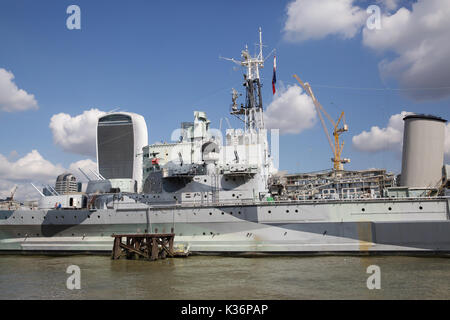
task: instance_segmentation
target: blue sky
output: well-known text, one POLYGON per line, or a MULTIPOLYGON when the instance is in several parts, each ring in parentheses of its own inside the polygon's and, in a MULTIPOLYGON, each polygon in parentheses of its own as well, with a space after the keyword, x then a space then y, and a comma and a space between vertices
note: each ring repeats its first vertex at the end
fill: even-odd
MULTIPOLYGON (((262 27, 266 54, 276 47, 278 89, 296 84, 292 76, 295 72, 304 80, 309 82, 324 108, 335 118, 344 109, 350 131, 342 137, 345 141, 344 156, 353 159, 346 169, 362 169, 372 167, 381 167, 398 172, 401 166, 399 152, 391 149, 368 152, 358 150, 352 143, 352 137, 375 126, 386 127, 390 117, 403 111, 429 113, 450 119, 449 95, 445 94, 440 100, 411 98, 396 90, 366 90, 357 88, 402 88, 398 79, 382 79, 379 64, 383 59, 394 59, 400 54, 388 47, 380 51, 363 44, 363 34, 361 30, 346 38, 337 34, 297 41, 287 40, 285 27, 290 16, 287 9, 293 1, 113 1, 42 1, 2 0, 0 4, 0 67, 12 73, 17 87, 35 96, 39 109, 12 112, 0 111, 0 154, 14 162, 35 149, 45 159, 66 168, 75 161, 86 159, 86 155, 69 152, 55 144, 49 124, 52 116, 63 112, 74 117, 94 107, 105 112, 116 108, 141 114, 147 119, 150 143, 168 139, 173 129, 178 128, 180 121, 191 121, 193 109, 206 111, 214 126, 218 127, 219 119, 228 115, 232 87, 241 90, 242 72, 229 62, 219 59, 219 55, 237 58, 246 43, 253 52, 258 35, 258 27, 262 27), (66 25, 66 7, 76 3, 81 9, 81 30, 67 30, 66 25)), ((280 169, 295 172, 313 171, 331 167, 331 152, 319 121, 314 126, 299 133, 282 135, 280 145, 280 169)), ((272 62, 270 57, 262 73, 264 88, 263 98, 266 108, 273 100, 271 89, 272 62)), ((402 6, 412 9, 413 2, 392 1, 397 5, 388 14, 393 15, 402 6)), ((342 0, 365 11, 370 2, 342 0)), ((440 77, 441 87, 449 86, 448 77, 440 77)))

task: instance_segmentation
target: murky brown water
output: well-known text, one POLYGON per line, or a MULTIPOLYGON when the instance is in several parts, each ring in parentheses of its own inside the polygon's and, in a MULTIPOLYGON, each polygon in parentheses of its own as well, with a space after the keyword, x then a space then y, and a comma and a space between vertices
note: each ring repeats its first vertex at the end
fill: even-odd
POLYGON ((128 260, 111 261, 108 256, 18 256, 0 255, 0 299, 450 299, 450 258, 386 257, 264 257, 252 258, 230 257, 192 256, 188 258, 169 259, 152 262, 128 260), (370 275, 365 272, 368 265, 378 265, 381 270, 381 290, 367 290, 366 281, 370 275), (81 290, 67 290, 66 281, 69 276, 66 272, 68 265, 78 265, 81 270, 81 290))

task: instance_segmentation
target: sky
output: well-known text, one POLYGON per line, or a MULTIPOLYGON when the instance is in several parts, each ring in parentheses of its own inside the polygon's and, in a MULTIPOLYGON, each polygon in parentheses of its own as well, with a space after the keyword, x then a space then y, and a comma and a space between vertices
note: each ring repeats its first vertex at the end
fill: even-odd
MULTIPOLYGON (((242 125, 228 114, 231 102, 231 89, 235 88, 243 93, 241 68, 219 56, 239 58, 245 44, 254 53, 258 39, 258 28, 262 27, 265 56, 275 49, 277 60, 277 93, 272 95, 273 56, 269 56, 261 73, 267 126, 280 129, 280 169, 293 173, 314 171, 331 168, 331 150, 311 99, 298 85, 292 75, 297 74, 302 80, 310 83, 314 93, 326 111, 336 120, 342 110, 350 130, 341 136, 345 142, 343 157, 352 159, 345 169, 385 168, 396 173, 401 171, 402 117, 409 113, 427 113, 450 119, 450 0, 425 0, 411 1, 389 0, 358 1, 352 0, 228 1, 78 1, 49 0, 45 1, 1 0, 0 9, 0 199, 9 196, 12 188, 18 185, 17 198, 38 197, 30 184, 53 184, 57 174, 68 170, 78 174, 77 167, 95 168, 95 127, 98 116, 112 110, 128 111, 143 115, 147 122, 150 143, 169 140, 172 132, 183 121, 193 121, 193 110, 206 111, 213 128, 219 128, 220 119, 227 117, 234 128, 242 125), (68 29, 67 20, 74 22, 70 4, 80 7, 80 29, 68 29), (380 10, 379 19, 366 9, 375 4, 380 10)), ((450 125, 446 126, 446 163, 450 162, 450 125)))

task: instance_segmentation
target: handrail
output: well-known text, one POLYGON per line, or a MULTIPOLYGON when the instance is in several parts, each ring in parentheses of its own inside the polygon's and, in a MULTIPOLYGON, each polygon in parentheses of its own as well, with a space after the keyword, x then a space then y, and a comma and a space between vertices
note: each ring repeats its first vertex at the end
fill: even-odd
MULTIPOLYGON (((170 203, 172 202, 162 203, 157 203, 150 201, 153 200, 143 197, 143 200, 151 200, 149 201, 138 201, 138 202, 147 204, 151 208, 162 208, 185 207, 204 207, 219 206, 219 207, 228 206, 272 205, 299 204, 321 204, 352 203, 387 202, 427 201, 440 200, 450 200, 450 196, 438 196, 430 197, 413 197, 391 198, 384 197, 380 198, 356 198, 334 199, 319 199, 281 200, 265 201, 249 199, 232 200, 234 199, 227 200, 223 199, 217 202, 208 201, 210 202, 196 202, 170 203)), ((122 192, 123 196, 137 195, 134 193, 128 193, 122 192)), ((102 195, 114 195, 110 193, 106 193, 102 195)), ((120 210, 125 208, 115 208, 120 210)), ((129 201, 124 203, 129 204, 129 201)), ((140 195, 144 197, 144 194, 140 195)))
POLYGON ((378 198, 356 199, 327 199, 305 200, 264 201, 251 201, 253 200, 239 202, 233 201, 223 201, 216 203, 212 202, 206 203, 195 202, 172 204, 156 204, 148 203, 151 208, 160 208, 181 207, 179 208, 188 207, 209 207, 213 206, 217 207, 236 206, 268 205, 276 205, 309 204, 324 204, 349 203, 354 202, 358 203, 379 202, 387 202, 385 201, 394 202, 421 201, 445 200, 449 200, 450 197, 446 196, 442 197, 425 197, 391 198, 378 198))

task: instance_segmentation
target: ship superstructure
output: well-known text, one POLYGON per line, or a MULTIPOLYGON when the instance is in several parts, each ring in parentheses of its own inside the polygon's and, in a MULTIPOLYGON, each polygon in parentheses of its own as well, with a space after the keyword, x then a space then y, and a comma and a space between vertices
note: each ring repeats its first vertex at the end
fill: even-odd
MULTIPOLYGON (((258 37, 260 41, 259 53, 252 57, 247 48, 241 53, 241 60, 229 59, 244 68, 244 103, 238 105, 239 94, 233 89, 231 113, 243 121, 243 128, 227 130, 224 137, 220 131, 211 128, 205 112, 194 111, 194 122, 184 122, 173 135, 171 143, 146 144, 147 135, 143 118, 134 114, 119 112, 110 113, 99 119, 97 140, 99 165, 98 172, 91 171, 85 193, 61 194, 53 191, 50 195, 42 193, 38 209, 0 210, 0 252, 111 252, 113 234, 153 233, 175 233, 175 245, 183 246, 195 253, 356 253, 384 252, 450 253, 450 199, 446 196, 448 183, 448 166, 443 166, 445 174, 436 186, 426 186, 417 194, 418 186, 405 186, 387 188, 393 179, 384 172, 369 171, 365 173, 350 174, 337 170, 312 176, 297 177, 295 181, 308 181, 313 187, 294 189, 295 198, 282 194, 283 183, 272 183, 276 173, 269 150, 264 120, 259 69, 264 65, 261 29, 258 37), (360 177, 370 185, 359 192, 355 184, 360 177)), ((425 119, 436 121, 419 115, 413 119, 425 120, 426 125, 417 127, 425 133, 430 128, 438 134, 442 133, 425 119)), ((432 168, 434 182, 437 171, 432 168)), ((415 150, 414 143, 407 148, 415 150)), ((414 152, 407 156, 415 159, 414 152)), ((415 174, 409 169, 408 175, 415 174)))
POLYGON ((262 38, 260 29, 260 50, 258 55, 251 56, 247 48, 241 52, 241 60, 228 59, 243 67, 246 72, 244 75, 245 101, 239 108, 236 102, 238 96, 237 91, 233 89, 233 104, 230 113, 243 121, 243 129, 228 129, 224 137, 220 130, 212 130, 205 112, 194 111, 194 122, 183 122, 180 129, 172 134, 173 141, 179 137, 179 142, 155 144, 144 147, 143 152, 144 183, 143 192, 153 199, 163 202, 181 203, 192 202, 207 204, 222 202, 245 201, 259 201, 269 196, 268 181, 271 174, 275 172, 270 155, 267 137, 267 131, 264 127, 264 115, 262 101, 260 75, 259 68, 263 67, 264 61, 262 54, 262 38))
POLYGON ((278 199, 304 200, 325 199, 352 199, 375 198, 384 198, 388 189, 397 186, 397 178, 394 174, 383 169, 371 169, 354 171, 346 170, 337 170, 330 169, 317 172, 290 174, 279 174, 272 177, 270 184, 271 193, 278 199))

